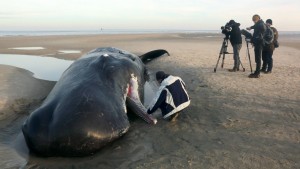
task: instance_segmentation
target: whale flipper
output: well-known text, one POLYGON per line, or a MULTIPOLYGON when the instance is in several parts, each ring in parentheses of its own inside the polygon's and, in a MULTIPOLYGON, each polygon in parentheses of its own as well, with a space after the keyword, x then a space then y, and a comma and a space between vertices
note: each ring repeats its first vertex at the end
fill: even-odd
POLYGON ((154 50, 146 53, 140 56, 139 56, 143 63, 146 64, 153 60, 154 59, 159 57, 165 54, 167 54, 169 56, 171 55, 168 53, 169 52, 163 49, 157 49, 159 50, 154 50))

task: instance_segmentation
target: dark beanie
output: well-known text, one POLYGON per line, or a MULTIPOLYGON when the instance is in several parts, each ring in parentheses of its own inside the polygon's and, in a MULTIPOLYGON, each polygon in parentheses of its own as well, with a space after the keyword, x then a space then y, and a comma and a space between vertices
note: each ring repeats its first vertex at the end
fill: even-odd
POLYGON ((268 23, 272 25, 272 20, 271 19, 267 19, 266 22, 267 23, 268 23))
POLYGON ((169 76, 168 74, 164 74, 166 73, 162 71, 158 71, 156 74, 156 80, 163 80, 169 76))

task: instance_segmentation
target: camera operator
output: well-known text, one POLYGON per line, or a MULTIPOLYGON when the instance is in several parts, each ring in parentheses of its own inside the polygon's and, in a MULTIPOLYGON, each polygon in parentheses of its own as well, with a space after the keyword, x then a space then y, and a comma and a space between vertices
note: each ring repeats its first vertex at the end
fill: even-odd
POLYGON ((252 38, 252 42, 254 46, 255 60, 256 64, 256 68, 255 72, 250 74, 248 77, 251 78, 259 78, 260 76, 261 60, 262 56, 263 44, 263 38, 262 36, 266 30, 265 24, 264 23, 261 19, 259 15, 255 14, 254 16, 253 14, 252 20, 255 24, 252 26, 245 29, 249 30, 254 29, 253 37, 252 38))
POLYGON ((241 31, 239 27, 240 25, 240 23, 236 23, 234 20, 230 20, 226 26, 227 26, 231 27, 231 31, 228 32, 228 37, 229 35, 230 42, 233 48, 233 54, 234 64, 233 68, 228 70, 228 71, 233 72, 239 71, 240 61, 239 53, 242 46, 242 40, 241 31))

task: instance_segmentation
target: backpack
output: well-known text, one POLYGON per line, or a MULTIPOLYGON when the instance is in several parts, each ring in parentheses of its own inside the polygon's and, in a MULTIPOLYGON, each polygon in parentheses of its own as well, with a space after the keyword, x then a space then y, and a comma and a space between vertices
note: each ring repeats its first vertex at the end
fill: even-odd
POLYGON ((274 39, 274 33, 270 26, 269 26, 265 24, 266 28, 266 30, 263 35, 263 44, 265 45, 269 45, 273 43, 274 39))
POLYGON ((279 47, 279 42, 276 40, 274 40, 274 47, 277 48, 279 47))
POLYGON ((279 47, 278 36, 277 34, 277 39, 276 36, 276 32, 278 34, 278 30, 277 32, 276 28, 272 27, 270 28, 273 30, 274 36, 273 45, 274 43, 274 48, 278 48, 279 47))

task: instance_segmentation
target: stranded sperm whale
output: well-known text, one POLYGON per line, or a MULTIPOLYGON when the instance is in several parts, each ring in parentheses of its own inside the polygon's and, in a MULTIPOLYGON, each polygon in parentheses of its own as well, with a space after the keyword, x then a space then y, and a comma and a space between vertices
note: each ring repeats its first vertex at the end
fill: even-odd
POLYGON ((139 57, 126 51, 114 48, 97 48, 78 59, 64 72, 52 90, 39 108, 32 112, 22 126, 22 131, 29 149, 36 154, 44 156, 80 156, 89 155, 94 153, 106 144, 120 137, 128 131, 130 125, 127 115, 127 107, 135 113, 136 113, 148 122, 155 123, 155 119, 143 112, 145 109, 139 101, 143 99, 144 85, 148 75, 144 62, 146 63, 153 59, 168 53, 166 50, 155 50, 147 53, 139 57))

